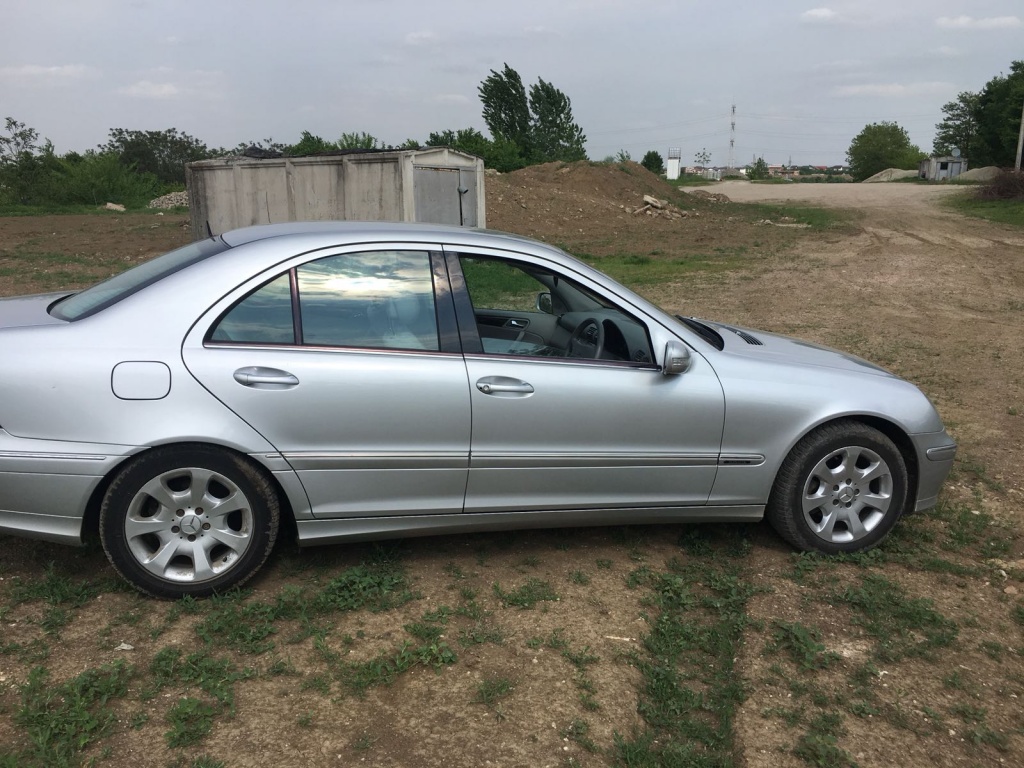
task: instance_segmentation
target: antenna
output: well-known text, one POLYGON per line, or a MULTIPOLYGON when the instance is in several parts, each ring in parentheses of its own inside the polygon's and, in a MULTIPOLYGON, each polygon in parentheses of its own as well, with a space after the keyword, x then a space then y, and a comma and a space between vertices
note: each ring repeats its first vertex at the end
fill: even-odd
POLYGON ((731 108, 731 126, 729 152, 727 168, 731 169, 735 166, 734 159, 735 133, 736 121, 735 122, 736 108, 734 103, 731 108))

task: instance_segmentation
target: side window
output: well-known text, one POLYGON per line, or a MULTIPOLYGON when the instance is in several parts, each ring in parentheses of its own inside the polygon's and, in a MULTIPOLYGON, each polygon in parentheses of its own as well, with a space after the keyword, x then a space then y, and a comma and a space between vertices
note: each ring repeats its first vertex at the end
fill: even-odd
POLYGON ((261 287, 238 303, 222 317, 210 335, 211 341, 262 344, 295 344, 295 338, 291 300, 290 275, 286 273, 261 287))
POLYGON ((491 309, 529 312, 536 310, 538 294, 547 292, 548 288, 536 279, 511 263, 502 260, 462 257, 460 262, 472 304, 477 309, 491 309))
POLYGON ((233 306, 216 324, 209 338, 213 342, 330 346, 436 351, 440 349, 429 253, 423 252, 387 251, 342 254, 317 260, 294 269, 265 284, 233 306), (298 330, 292 303, 292 280, 296 282, 299 304, 298 330))
POLYGON ((344 254, 325 258, 296 268, 303 344, 313 345, 422 350, 440 350, 429 253, 423 252, 387 251, 344 254))
POLYGON ((462 254, 459 259, 479 338, 485 354, 556 358, 584 359, 652 365, 653 357, 646 326, 605 298, 569 278, 534 264, 506 259, 462 254))

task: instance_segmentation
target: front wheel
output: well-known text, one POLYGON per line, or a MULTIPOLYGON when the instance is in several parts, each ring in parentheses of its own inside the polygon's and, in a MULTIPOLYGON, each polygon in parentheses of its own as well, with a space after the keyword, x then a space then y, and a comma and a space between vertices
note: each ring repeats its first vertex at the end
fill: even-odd
POLYGON ((781 467, 766 508, 766 517, 781 536, 799 549, 831 554, 866 550, 878 544, 895 524, 903 511, 908 491, 908 475, 904 458, 891 440, 879 431, 858 422, 844 421, 824 426, 808 435, 796 445, 781 467))
POLYGON ((161 598, 203 597, 241 585, 259 569, 273 548, 279 525, 279 503, 271 483, 253 466, 241 457, 207 446, 159 448, 128 463, 113 481, 104 498, 100 514, 100 534, 106 554, 116 570, 142 592, 161 598))

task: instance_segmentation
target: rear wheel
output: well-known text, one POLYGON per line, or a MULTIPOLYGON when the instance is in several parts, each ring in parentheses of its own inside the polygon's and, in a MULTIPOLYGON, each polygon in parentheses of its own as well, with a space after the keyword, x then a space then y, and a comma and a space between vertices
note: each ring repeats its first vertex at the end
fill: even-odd
POLYGON ((101 505, 100 533, 104 548, 115 569, 139 590, 156 597, 206 596, 241 585, 259 569, 272 549, 279 526, 279 502, 270 481, 243 458, 209 446, 159 448, 130 462, 114 479, 101 505))
POLYGON ((851 552, 869 549, 881 541, 901 516, 907 496, 907 469, 903 458, 896 446, 881 432, 858 422, 842 421, 822 427, 811 433, 796 445, 781 467, 766 508, 766 516, 781 536, 800 549, 829 553, 851 552))

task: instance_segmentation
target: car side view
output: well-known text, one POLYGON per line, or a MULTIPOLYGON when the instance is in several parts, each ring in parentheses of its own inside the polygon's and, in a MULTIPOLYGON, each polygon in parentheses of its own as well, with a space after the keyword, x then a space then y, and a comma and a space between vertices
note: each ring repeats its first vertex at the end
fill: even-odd
POLYGON ((0 299, 0 533, 74 544, 98 534, 113 567, 141 591, 158 597, 205 596, 241 585, 264 564, 286 519, 293 519, 300 545, 515 528, 769 519, 783 538, 799 549, 838 554, 869 548, 880 542, 903 514, 932 507, 957 451, 932 404, 915 386, 855 356, 782 336, 666 313, 606 276, 552 246, 497 232, 407 224, 322 222, 249 227, 185 246, 83 291, 0 299))

